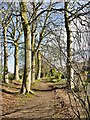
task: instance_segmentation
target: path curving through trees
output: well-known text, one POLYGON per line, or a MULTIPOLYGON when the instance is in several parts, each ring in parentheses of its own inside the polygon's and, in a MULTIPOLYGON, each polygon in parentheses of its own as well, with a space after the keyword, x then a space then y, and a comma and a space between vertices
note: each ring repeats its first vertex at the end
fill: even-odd
POLYGON ((10 105, 7 111, 4 111, 3 115, 1 116, 4 118, 73 118, 74 116, 74 115, 70 107, 70 106, 67 94, 65 90, 63 89, 51 89, 50 86, 53 86, 53 83, 48 83, 38 82, 40 83, 36 83, 33 87, 34 90, 36 95, 33 96, 29 99, 28 97, 26 101, 24 98, 24 94, 22 97, 21 96, 17 96, 21 98, 19 100, 22 99, 23 99, 24 102, 20 103, 20 101, 17 102, 16 105, 13 106, 13 108, 11 107, 13 105, 13 101, 11 106, 11 104, 10 105))

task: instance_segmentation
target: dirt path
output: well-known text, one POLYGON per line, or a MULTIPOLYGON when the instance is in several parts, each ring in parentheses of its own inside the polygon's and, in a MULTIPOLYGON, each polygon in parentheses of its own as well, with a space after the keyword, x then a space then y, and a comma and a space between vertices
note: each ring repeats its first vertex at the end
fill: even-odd
MULTIPOLYGON (((35 89, 37 90, 36 95, 37 96, 33 96, 31 97, 33 98, 29 99, 20 106, 21 105, 15 106, 14 106, 10 112, 10 109, 8 114, 8 112, 3 114, 3 118, 65 118, 74 117, 74 115, 71 110, 69 104, 67 96, 64 90, 58 89, 52 90, 51 91, 49 85, 50 87, 51 83, 36 83, 38 84, 34 86, 34 90, 35 89)), ((23 97, 22 98, 23 100, 23 97)))

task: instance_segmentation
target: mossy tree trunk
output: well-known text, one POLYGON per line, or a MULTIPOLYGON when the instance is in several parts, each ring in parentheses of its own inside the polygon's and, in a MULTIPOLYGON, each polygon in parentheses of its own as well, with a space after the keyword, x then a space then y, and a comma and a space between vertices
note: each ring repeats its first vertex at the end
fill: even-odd
POLYGON ((65 2, 65 11, 66 9, 65 14, 65 25, 67 37, 67 89, 69 89, 70 91, 71 87, 71 37, 70 24, 68 17, 68 12, 67 11, 69 10, 68 6, 68 2, 65 2))
POLYGON ((23 80, 22 84, 21 93, 26 94, 24 93, 28 93, 32 90, 30 90, 31 84, 31 33, 29 23, 28 25, 27 15, 26 10, 27 12, 26 7, 26 1, 23 2, 23 0, 20 4, 21 10, 21 18, 24 32, 25 46, 25 62, 24 73, 23 80))

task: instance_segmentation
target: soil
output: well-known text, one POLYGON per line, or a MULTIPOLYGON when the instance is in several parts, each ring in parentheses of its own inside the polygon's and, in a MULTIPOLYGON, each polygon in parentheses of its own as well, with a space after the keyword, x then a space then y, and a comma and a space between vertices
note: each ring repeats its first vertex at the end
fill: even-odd
POLYGON ((66 91, 63 87, 63 89, 53 89, 54 83, 40 82, 36 82, 33 86, 32 84, 32 89, 35 93, 35 95, 28 94, 24 95, 19 93, 21 85, 22 84, 15 81, 9 84, 11 85, 6 85, 2 83, 1 87, 0 88, 2 87, 2 98, 1 96, 2 104, 2 113, 1 117, 6 119, 7 120, 7 118, 40 118, 38 119, 47 118, 75 118, 75 115, 72 110, 70 106, 69 99, 66 91))

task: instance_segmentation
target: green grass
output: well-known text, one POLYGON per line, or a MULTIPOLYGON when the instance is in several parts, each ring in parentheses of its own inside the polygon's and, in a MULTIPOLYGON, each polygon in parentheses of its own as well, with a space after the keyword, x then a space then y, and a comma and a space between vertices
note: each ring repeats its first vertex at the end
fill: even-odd
POLYGON ((49 82, 55 83, 60 81, 60 79, 48 79, 48 83, 49 82))
POLYGON ((66 80, 64 79, 62 79, 58 82, 61 84, 66 84, 66 80))
POLYGON ((53 76, 47 78, 47 82, 57 83, 66 84, 66 80, 64 79, 60 79, 62 78, 57 79, 53 76))
POLYGON ((39 79, 36 79, 35 82, 41 82, 43 80, 39 79))
POLYGON ((22 79, 19 79, 18 82, 21 83, 22 83, 22 79))

